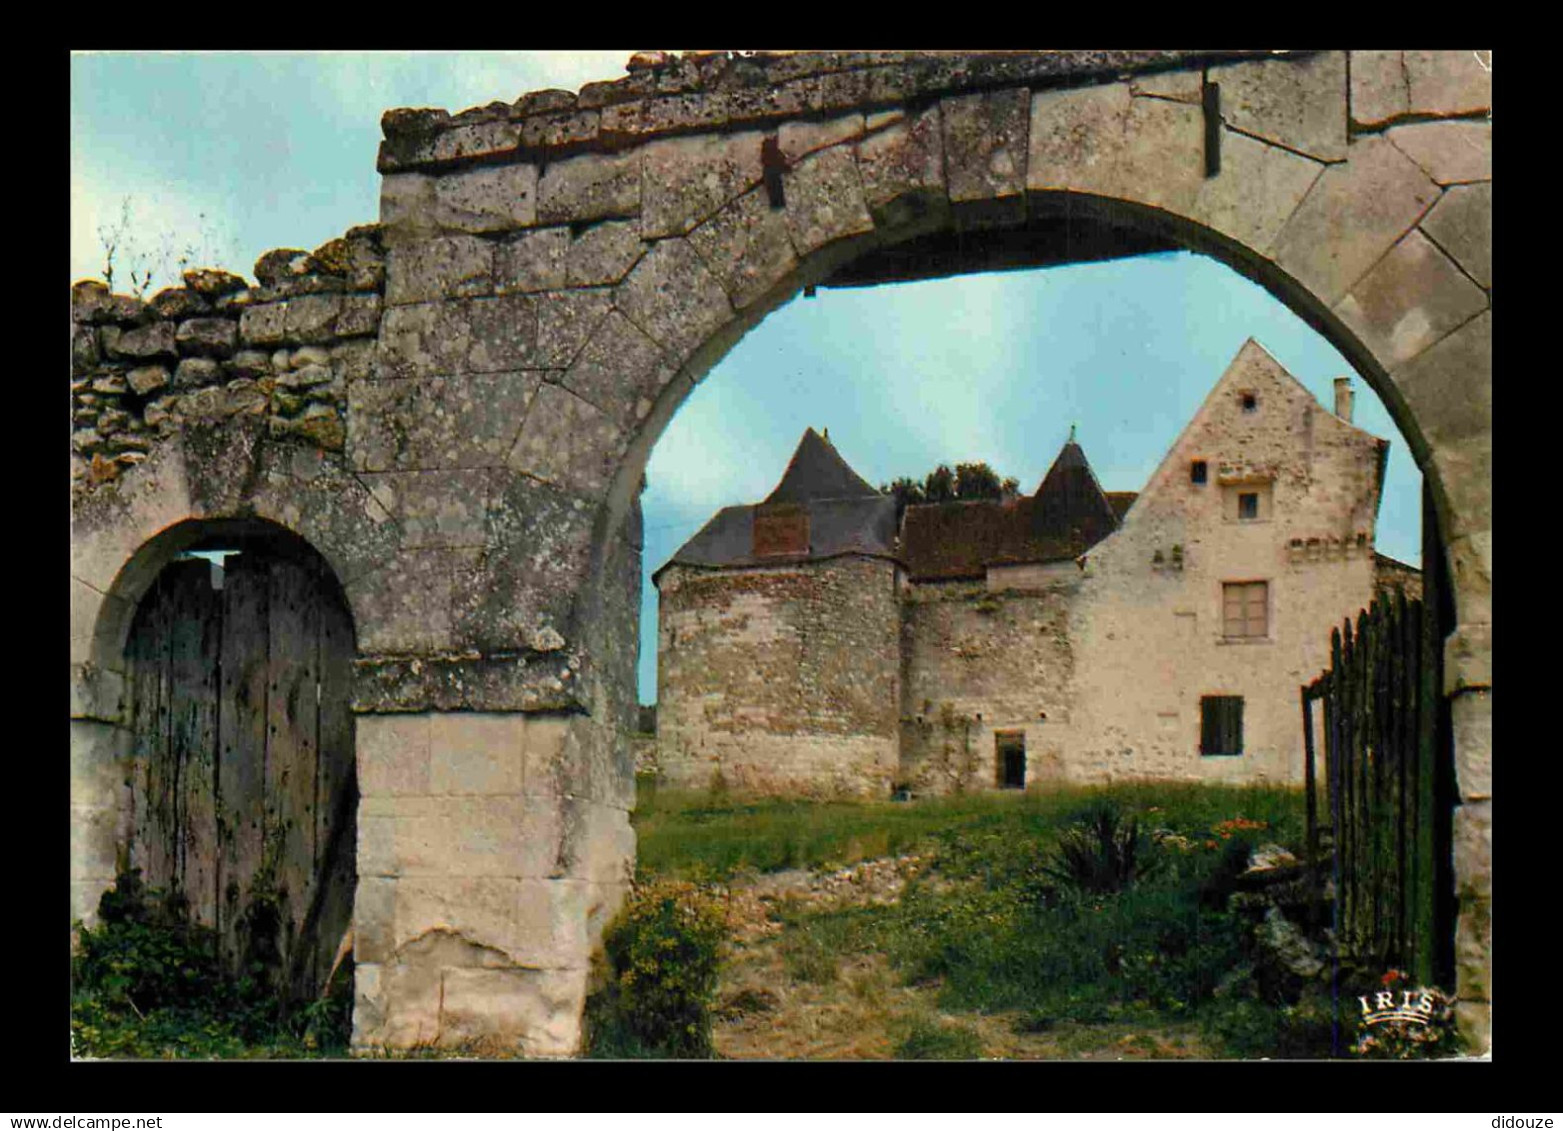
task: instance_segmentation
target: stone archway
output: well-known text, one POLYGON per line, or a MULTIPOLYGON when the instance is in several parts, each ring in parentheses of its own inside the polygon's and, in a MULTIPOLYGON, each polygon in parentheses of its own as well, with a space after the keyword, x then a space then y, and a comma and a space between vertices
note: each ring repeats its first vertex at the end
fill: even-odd
MULTIPOLYGON (((361 782, 356 1040, 360 1046, 479 1042, 555 1055, 577 1048, 589 953, 622 894, 633 854, 631 729, 640 548, 638 498, 646 459, 664 425, 708 368, 769 311, 806 286, 975 269, 984 261, 1054 263, 1178 245, 1213 255, 1265 285, 1339 347, 1383 398, 1433 491, 1459 618, 1445 652, 1462 804, 1456 816, 1456 867, 1462 902, 1459 987, 1468 1024, 1486 1044, 1490 938, 1490 70, 1463 52, 1176 53, 1122 52, 951 54, 858 52, 639 58, 629 78, 465 111, 390 111, 383 120, 381 229, 386 258, 372 354, 345 379, 345 450, 327 460, 378 520, 372 583, 344 578, 361 633, 354 691, 361 782)), ((299 279, 254 291, 239 321, 239 341, 307 342, 327 305, 299 279)))

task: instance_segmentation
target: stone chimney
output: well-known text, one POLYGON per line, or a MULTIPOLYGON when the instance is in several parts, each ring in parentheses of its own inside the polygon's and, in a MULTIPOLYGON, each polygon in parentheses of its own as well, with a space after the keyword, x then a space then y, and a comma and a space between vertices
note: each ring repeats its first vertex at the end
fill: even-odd
POLYGON ((1342 420, 1348 423, 1352 423, 1353 394, 1350 377, 1336 377, 1334 381, 1335 403, 1334 414, 1342 420))

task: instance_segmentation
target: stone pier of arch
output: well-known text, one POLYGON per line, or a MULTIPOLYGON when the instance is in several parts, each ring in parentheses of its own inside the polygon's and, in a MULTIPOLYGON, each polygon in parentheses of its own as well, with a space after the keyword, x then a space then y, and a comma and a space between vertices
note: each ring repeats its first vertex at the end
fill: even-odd
POLYGON ((302 536, 331 564, 350 604, 357 636, 353 696, 360 786, 354 1042, 360 1050, 433 1045, 551 1057, 577 1053, 593 950, 627 890, 633 856, 633 755, 642 474, 651 448, 683 398, 745 331, 802 289, 1186 248, 1217 257, 1267 287, 1333 342, 1382 396, 1433 490, 1457 612, 1445 652, 1460 801, 1455 817, 1459 1013, 1480 1048, 1491 1047, 1491 231, 1490 52, 704 53, 636 56, 627 78, 465 110, 390 110, 383 119, 380 219, 318 250, 268 253, 254 282, 206 271, 146 304, 86 283, 73 288, 72 913, 86 918, 114 876, 126 835, 124 642, 135 605, 163 564, 229 519, 270 520, 302 536))

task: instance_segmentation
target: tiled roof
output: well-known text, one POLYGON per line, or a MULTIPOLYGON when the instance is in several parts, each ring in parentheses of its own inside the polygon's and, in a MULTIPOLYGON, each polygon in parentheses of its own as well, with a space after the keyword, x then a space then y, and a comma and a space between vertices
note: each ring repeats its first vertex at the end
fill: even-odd
POLYGON ((784 503, 801 503, 816 499, 858 498, 879 495, 878 491, 856 474, 825 437, 808 428, 801 439, 779 484, 764 501, 765 505, 784 503))
POLYGON ((1064 447, 1033 496, 1002 501, 960 502, 907 507, 903 522, 900 557, 913 580, 937 580, 982 576, 988 565, 1031 563, 1074 559, 1117 528, 1120 516, 1135 496, 1131 493, 1115 493, 1128 498, 1120 510, 1100 488, 1078 444, 1071 440, 1064 447))

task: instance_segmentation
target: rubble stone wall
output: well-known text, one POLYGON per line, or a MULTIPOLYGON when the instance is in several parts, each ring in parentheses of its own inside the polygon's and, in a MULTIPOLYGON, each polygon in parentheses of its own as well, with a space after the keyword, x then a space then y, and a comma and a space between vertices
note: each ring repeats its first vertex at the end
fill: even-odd
POLYGON ((661 778, 674 788, 705 789, 717 784, 753 792, 887 797, 898 766, 896 704, 901 700, 896 565, 881 558, 846 556, 788 566, 710 572, 675 564, 662 573, 659 586, 658 751, 661 778))

